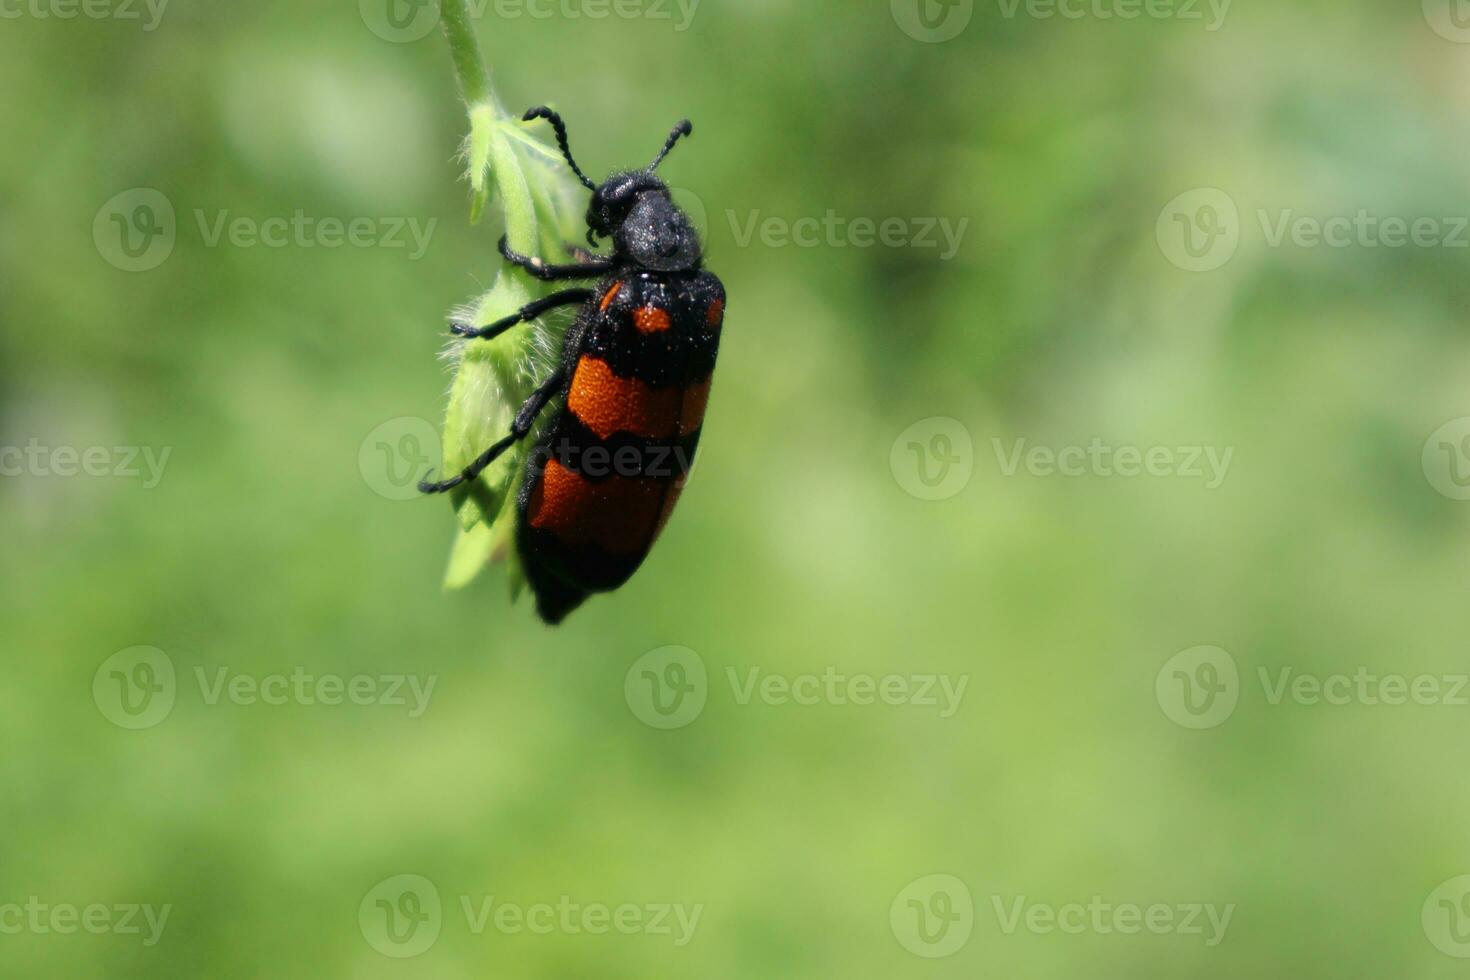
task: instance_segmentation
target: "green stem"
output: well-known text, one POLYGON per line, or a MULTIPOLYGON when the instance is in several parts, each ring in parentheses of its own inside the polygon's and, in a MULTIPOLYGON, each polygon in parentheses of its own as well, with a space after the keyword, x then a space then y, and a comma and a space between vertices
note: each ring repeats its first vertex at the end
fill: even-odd
POLYGON ((468 0, 441 0, 440 17, 470 121, 468 144, 471 183, 475 198, 472 208, 472 221, 477 219, 488 197, 484 176, 487 169, 493 173, 505 213, 508 240, 512 248, 524 254, 536 254, 538 241, 534 202, 514 151, 500 130, 502 126, 515 124, 507 115, 494 88, 469 16, 468 0))
MULTIPOLYGON (((532 152, 521 120, 508 116, 496 92, 470 20, 468 0, 440 0, 440 17, 470 122, 465 144, 472 194, 470 216, 473 224, 489 201, 492 176, 504 213, 507 239, 514 251, 566 261, 562 243, 575 232, 575 222, 565 220, 565 197, 581 189, 545 160, 551 151, 532 152), (540 241, 543 227, 548 241, 540 241)), ((535 351, 555 343, 545 324, 537 322, 489 339, 469 341, 459 349, 457 369, 444 426, 444 465, 447 472, 458 471, 492 443, 502 438, 534 383, 531 371, 535 351)), ((525 453, 524 442, 503 454, 473 482, 462 486, 451 495, 462 527, 445 581, 450 588, 464 585, 495 555, 505 555, 512 569, 508 579, 514 592, 519 581, 512 544, 515 492, 525 453)), ((502 266, 491 289, 475 304, 473 323, 489 323, 508 315, 549 289, 515 266, 502 266)))
POLYGON ((440 20, 450 47, 451 55, 464 100, 471 109, 482 104, 490 104, 498 114, 502 111, 492 89, 489 72, 484 63, 470 19, 467 0, 441 0, 440 20))

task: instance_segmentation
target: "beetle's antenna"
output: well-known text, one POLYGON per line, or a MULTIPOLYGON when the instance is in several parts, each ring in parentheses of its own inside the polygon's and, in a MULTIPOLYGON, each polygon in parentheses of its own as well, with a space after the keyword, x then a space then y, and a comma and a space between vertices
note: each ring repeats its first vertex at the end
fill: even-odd
POLYGON ((657 168, 669 153, 679 139, 684 136, 692 135, 692 123, 687 119, 677 123, 660 152, 648 169, 651 172, 657 168))
POLYGON ((596 191, 596 186, 580 169, 574 159, 569 148, 566 126, 559 114, 545 106, 539 106, 528 110, 523 117, 524 122, 540 118, 547 119, 553 126, 562 155, 574 173, 587 188, 596 191))

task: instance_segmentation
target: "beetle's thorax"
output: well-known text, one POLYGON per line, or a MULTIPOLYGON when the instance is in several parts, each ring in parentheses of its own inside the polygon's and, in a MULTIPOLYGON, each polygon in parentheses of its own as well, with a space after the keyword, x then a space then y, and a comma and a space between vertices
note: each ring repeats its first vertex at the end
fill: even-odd
POLYGON ((697 270, 702 262, 702 250, 697 233, 687 215, 674 203, 666 185, 655 175, 645 170, 613 175, 595 191, 588 212, 588 225, 594 234, 612 237, 616 258, 625 263, 661 271, 697 270))

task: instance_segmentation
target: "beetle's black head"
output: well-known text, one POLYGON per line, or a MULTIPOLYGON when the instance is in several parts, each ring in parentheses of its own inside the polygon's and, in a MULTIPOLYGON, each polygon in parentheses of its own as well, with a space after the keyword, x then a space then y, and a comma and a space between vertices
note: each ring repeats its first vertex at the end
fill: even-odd
POLYGON ((665 183, 649 169, 615 174, 595 190, 587 214, 590 241, 596 236, 612 238, 616 253, 641 266, 660 271, 672 271, 697 268, 702 258, 699 238, 688 217, 673 201, 665 183))
POLYGON ((646 268, 661 271, 697 269, 703 259, 697 232, 688 217, 673 201, 667 186, 654 172, 680 138, 692 134, 692 126, 687 119, 676 125, 659 153, 647 169, 615 173, 598 187, 578 167, 569 150, 565 126, 559 115, 547 107, 536 107, 524 114, 526 121, 542 117, 552 123, 564 158, 575 174, 593 194, 587 213, 588 241, 595 249, 599 237, 612 239, 616 255, 646 268))

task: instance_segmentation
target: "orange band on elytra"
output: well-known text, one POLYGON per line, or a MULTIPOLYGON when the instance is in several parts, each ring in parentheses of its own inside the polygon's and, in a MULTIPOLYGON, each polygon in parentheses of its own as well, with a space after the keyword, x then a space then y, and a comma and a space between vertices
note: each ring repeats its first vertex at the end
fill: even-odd
POLYGON ((571 383, 567 406, 588 429, 605 439, 620 431, 646 438, 665 438, 678 435, 685 390, 675 386, 655 387, 637 379, 618 377, 606 362, 585 354, 579 361, 571 383))
POLYGON ((657 479, 612 476, 595 484, 553 459, 548 461, 527 505, 528 518, 532 527, 550 532, 566 545, 591 545, 610 555, 635 555, 645 552, 651 545, 660 526, 670 485, 657 479))

